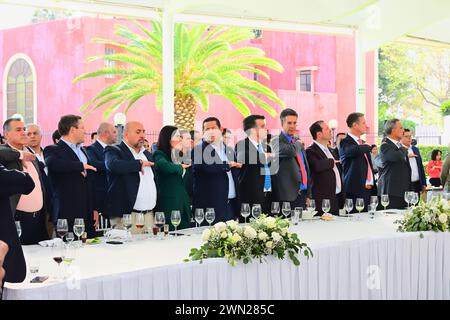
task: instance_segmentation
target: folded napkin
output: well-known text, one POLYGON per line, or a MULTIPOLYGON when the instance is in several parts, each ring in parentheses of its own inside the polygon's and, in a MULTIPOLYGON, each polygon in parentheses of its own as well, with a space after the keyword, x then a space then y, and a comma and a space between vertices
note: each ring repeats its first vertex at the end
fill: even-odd
POLYGON ((43 241, 39 242, 38 244, 43 247, 56 247, 62 244, 63 244, 63 240, 59 238, 55 238, 55 239, 43 241))
POLYGON ((114 229, 110 229, 112 230, 108 230, 105 234, 105 237, 109 239, 129 239, 130 237, 130 235, 128 231, 126 230, 114 229))

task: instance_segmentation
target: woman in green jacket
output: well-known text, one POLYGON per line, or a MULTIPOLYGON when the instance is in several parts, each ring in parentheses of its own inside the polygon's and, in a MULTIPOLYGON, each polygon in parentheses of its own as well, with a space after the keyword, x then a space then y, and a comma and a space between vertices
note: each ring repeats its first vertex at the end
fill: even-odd
POLYGON ((191 213, 189 197, 185 187, 185 181, 188 177, 186 174, 190 164, 185 164, 181 162, 181 158, 182 140, 178 128, 173 126, 166 126, 161 129, 157 145, 157 150, 153 155, 156 168, 156 174, 158 189, 158 211, 165 212, 166 224, 170 224, 170 229, 174 230, 171 220, 171 214, 174 209, 180 211, 181 217, 181 222, 177 229, 191 228, 191 213))

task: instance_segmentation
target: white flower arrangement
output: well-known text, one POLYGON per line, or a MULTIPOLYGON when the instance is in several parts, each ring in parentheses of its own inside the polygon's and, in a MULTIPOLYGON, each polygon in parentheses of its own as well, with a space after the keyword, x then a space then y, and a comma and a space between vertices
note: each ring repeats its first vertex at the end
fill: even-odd
POLYGON ((396 221, 396 223, 400 225, 398 229, 399 232, 424 232, 429 231, 440 232, 444 232, 449 229, 450 215, 450 201, 443 199, 439 199, 426 203, 421 202, 418 206, 410 208, 405 214, 402 220, 396 221))
POLYGON ((244 264, 248 264, 254 259, 259 259, 261 262, 263 257, 272 255, 280 259, 285 259, 286 253, 296 266, 301 265, 298 256, 299 252, 308 258, 314 256, 311 250, 306 244, 301 242, 296 233, 289 233, 289 220, 282 218, 274 218, 263 215, 253 221, 247 226, 241 226, 235 221, 221 222, 208 229, 203 232, 202 237, 204 243, 199 249, 195 248, 191 249, 190 256, 186 261, 196 261, 211 258, 226 257, 231 265, 236 266, 238 261, 243 261, 244 264))

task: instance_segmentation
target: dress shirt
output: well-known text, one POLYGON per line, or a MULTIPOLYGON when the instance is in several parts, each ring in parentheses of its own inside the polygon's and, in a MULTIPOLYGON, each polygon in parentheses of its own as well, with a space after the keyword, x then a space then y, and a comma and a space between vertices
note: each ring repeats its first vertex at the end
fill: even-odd
POLYGON ((411 169, 411 181, 414 182, 420 181, 419 171, 417 163, 416 157, 409 157, 411 155, 415 155, 411 146, 409 148, 403 145, 404 148, 408 150, 408 155, 411 169))
MULTIPOLYGON (((146 166, 144 169, 144 174, 139 173, 140 179, 139 187, 137 196, 135 204, 133 209, 141 211, 151 210, 155 207, 157 198, 157 192, 153 172, 151 168, 146 166)), ((142 147, 139 153, 125 143, 133 155, 136 160, 149 161, 144 153, 146 149, 142 147)))
MULTIPOLYGON (((337 194, 341 193, 342 187, 342 183, 339 171, 336 165, 336 163, 334 163, 333 171, 334 171, 336 178, 336 194, 337 194)), ((328 158, 333 160, 334 161, 336 160, 328 148, 329 147, 324 146, 318 142, 316 141, 313 142, 318 145, 328 158)))
MULTIPOLYGON (((228 199, 235 199, 236 197, 236 191, 234 181, 232 174, 230 169, 230 171, 227 171, 229 186, 228 199)), ((212 146, 216 151, 222 161, 228 163, 228 157, 227 157, 225 145, 221 143, 220 151, 219 149, 216 145, 212 143, 212 146)))
MULTIPOLYGON (((254 139, 249 138, 250 141, 258 151, 258 153, 263 153, 266 159, 266 163, 267 161, 267 155, 262 148, 262 145, 253 140, 254 139)), ((269 175, 269 179, 271 179, 270 172, 270 168, 269 170, 266 164, 265 165, 265 176, 269 175)), ((270 187, 266 187, 266 183, 265 181, 264 192, 270 192, 272 191, 271 182, 270 183, 270 187)))
POLYGON ((82 145, 80 144, 74 144, 70 142, 69 142, 62 138, 61 140, 67 144, 73 151, 77 156, 81 163, 82 162, 83 164, 87 164, 87 158, 83 151, 82 150, 82 145))

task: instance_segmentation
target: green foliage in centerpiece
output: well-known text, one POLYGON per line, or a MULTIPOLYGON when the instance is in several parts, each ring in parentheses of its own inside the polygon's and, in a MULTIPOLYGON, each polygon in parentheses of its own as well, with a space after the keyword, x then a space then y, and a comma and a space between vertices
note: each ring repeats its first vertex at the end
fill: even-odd
POLYGON ((297 267, 301 264, 298 255, 302 254, 308 258, 314 256, 311 250, 306 244, 301 242, 296 233, 289 232, 289 220, 280 217, 274 218, 263 215, 257 219, 251 221, 249 225, 245 226, 240 226, 236 221, 220 222, 213 227, 204 231, 202 236, 204 243, 200 248, 192 248, 189 256, 191 257, 185 261, 201 261, 208 258, 226 258, 232 266, 236 266, 239 260, 246 264, 253 262, 253 259, 259 259, 261 263, 264 256, 274 256, 280 259, 284 259, 287 255, 297 267))
POLYGON ((398 230, 400 232, 424 232, 429 231, 440 232, 444 232, 449 229, 450 213, 450 201, 443 199, 431 200, 429 203, 422 203, 418 206, 408 209, 402 220, 396 221, 399 225, 398 230))

